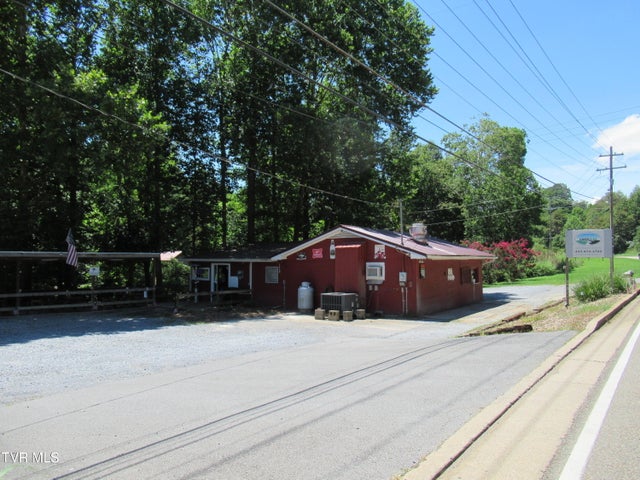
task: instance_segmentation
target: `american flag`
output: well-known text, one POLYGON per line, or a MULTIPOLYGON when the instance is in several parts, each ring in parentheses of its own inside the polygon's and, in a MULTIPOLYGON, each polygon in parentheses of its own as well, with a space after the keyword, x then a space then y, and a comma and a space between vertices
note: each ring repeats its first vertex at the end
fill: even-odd
POLYGON ((78 267, 78 255, 75 244, 71 229, 69 229, 66 240, 68 246, 67 251, 67 256, 66 263, 76 268, 78 267))

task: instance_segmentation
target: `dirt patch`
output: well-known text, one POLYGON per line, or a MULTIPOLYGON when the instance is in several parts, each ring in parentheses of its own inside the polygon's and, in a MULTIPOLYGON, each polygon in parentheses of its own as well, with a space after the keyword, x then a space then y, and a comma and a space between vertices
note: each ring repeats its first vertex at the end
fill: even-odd
POLYGON ((278 315, 282 312, 270 309, 262 309, 249 306, 237 305, 228 305, 216 306, 208 304, 199 305, 197 304, 180 304, 176 313, 173 310, 173 306, 168 304, 155 306, 151 310, 155 315, 165 317, 169 319, 191 323, 202 323, 232 321, 251 319, 260 319, 278 315))
POLYGON ((505 321, 468 333, 471 336, 530 331, 539 332, 560 331, 564 330, 583 331, 591 320, 604 313, 627 297, 626 293, 611 296, 592 302, 580 303, 574 298, 570 298, 569 306, 565 307, 564 302, 547 305, 535 311, 515 319, 505 321))

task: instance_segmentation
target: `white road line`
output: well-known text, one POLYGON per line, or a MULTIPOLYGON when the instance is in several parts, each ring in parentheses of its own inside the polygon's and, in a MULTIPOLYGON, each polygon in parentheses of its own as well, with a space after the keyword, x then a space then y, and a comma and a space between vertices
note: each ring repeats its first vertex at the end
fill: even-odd
POLYGON ((632 334, 597 400, 595 405, 585 424, 559 479, 560 480, 577 480, 581 479, 590 455, 615 393, 628 362, 634 347, 640 335, 640 322, 632 334))

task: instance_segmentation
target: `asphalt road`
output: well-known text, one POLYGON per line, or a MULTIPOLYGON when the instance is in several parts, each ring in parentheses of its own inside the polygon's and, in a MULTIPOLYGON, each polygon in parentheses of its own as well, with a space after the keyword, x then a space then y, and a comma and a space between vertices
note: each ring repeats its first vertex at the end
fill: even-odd
MULTIPOLYGON (((0 475, 3 479, 30 478, 90 478, 327 479, 387 479, 409 468, 571 338, 574 332, 456 338, 451 334, 467 329, 469 320, 459 311, 460 319, 435 318, 430 320, 369 320, 349 323, 316 321, 310 317, 288 316, 264 320, 194 325, 157 325, 148 319, 105 317, 73 334, 40 331, 22 338, 19 327, 0 345, 0 361, 14 361, 0 381, 3 399, 8 389, 19 389, 22 368, 15 355, 29 353, 20 361, 45 366, 38 375, 29 367, 28 394, 11 396, 0 409, 0 475), (67 376, 75 380, 56 385, 67 376), (73 360, 82 374, 76 375, 73 360)), ((519 298, 517 293, 496 294, 481 313, 486 322, 493 312, 512 301, 544 303, 542 298, 519 298)))
POLYGON ((640 478, 640 443, 639 439, 640 425, 640 350, 640 323, 637 319, 640 314, 640 305, 636 305, 632 317, 635 321, 626 343, 619 348, 617 354, 613 355, 599 382, 594 387, 592 393, 579 412, 573 425, 552 463, 545 478, 561 478, 565 480, 597 480, 605 478, 614 478, 618 480, 632 480, 640 478))
POLYGON ((605 478, 615 478, 619 480, 632 480, 640 478, 640 443, 639 439, 640 425, 640 417, 638 413, 640 409, 640 344, 636 343, 630 360, 617 387, 605 416, 602 426, 588 460, 583 477, 584 480, 595 480, 605 478))
POLYGON ((402 478, 417 480, 431 479, 472 480, 552 479, 556 480, 627 479, 638 478, 639 445, 637 432, 640 425, 637 414, 639 390, 640 352, 637 344, 640 336, 640 301, 635 294, 626 298, 615 308, 593 319, 584 331, 574 337, 503 396, 483 410, 402 478))

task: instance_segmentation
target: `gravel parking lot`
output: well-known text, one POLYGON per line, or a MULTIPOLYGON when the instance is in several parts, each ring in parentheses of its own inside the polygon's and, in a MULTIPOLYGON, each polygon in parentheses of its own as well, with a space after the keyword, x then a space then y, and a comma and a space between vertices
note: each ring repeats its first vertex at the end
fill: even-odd
POLYGON ((313 316, 287 313, 261 316, 252 312, 247 319, 189 322, 209 315, 195 309, 183 317, 161 316, 156 309, 26 316, 0 318, 0 361, 6 366, 0 379, 0 402, 3 451, 31 452, 35 461, 7 465, 7 479, 90 478, 220 478, 272 479, 303 477, 321 479, 388 478, 410 466, 574 335, 569 331, 486 337, 454 338, 468 330, 513 314, 519 303, 543 304, 549 295, 521 298, 511 292, 493 292, 487 303, 412 320, 379 318, 346 322, 316 321, 313 316), (46 451, 60 461, 52 464, 36 461, 46 451))
POLYGON ((464 326, 435 323, 429 329, 429 322, 406 320, 364 320, 346 323, 313 320, 313 316, 288 314, 267 316, 261 319, 238 320, 202 323, 193 323, 169 317, 149 316, 149 312, 142 309, 137 311, 100 313, 92 312, 6 317, 0 319, 0 362, 3 366, 3 374, 0 378, 0 404, 9 404, 23 400, 83 387, 114 379, 125 379, 170 369, 253 352, 275 350, 350 337, 370 336, 374 337, 403 335, 412 330, 411 335, 442 336, 452 336, 462 331, 464 326))
MULTIPOLYGON (((312 315, 281 314, 243 320, 196 323, 155 313, 151 310, 140 309, 128 311, 59 313, 0 318, 0 363, 4 367, 0 382, 0 404, 9 404, 28 399, 97 384, 107 380, 129 378, 252 352, 276 350, 322 342, 333 342, 356 337, 401 337, 409 334, 413 340, 422 336, 426 339, 449 338, 464 332, 470 326, 452 321, 462 312, 453 310, 421 320, 404 320, 374 319, 349 322, 316 321, 312 315)), ((470 306, 466 313, 509 303, 528 302, 534 306, 543 304, 551 298, 561 297, 562 289, 555 287, 511 287, 486 290, 484 304, 470 306)))

